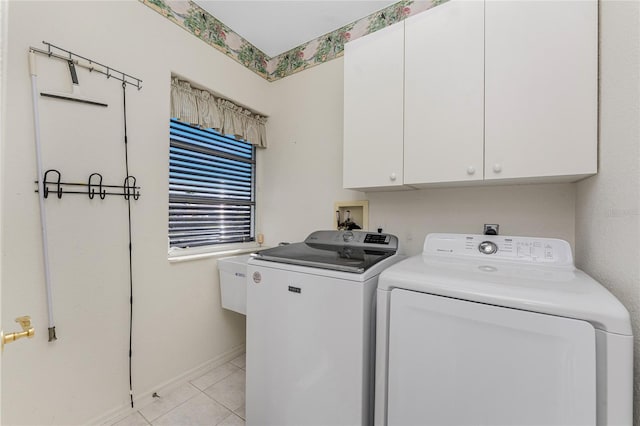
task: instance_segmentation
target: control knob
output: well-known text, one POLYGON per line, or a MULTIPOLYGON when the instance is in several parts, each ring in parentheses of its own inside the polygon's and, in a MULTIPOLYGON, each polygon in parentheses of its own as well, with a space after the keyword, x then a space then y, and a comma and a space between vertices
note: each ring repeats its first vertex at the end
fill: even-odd
POLYGON ((498 250, 498 246, 494 243, 490 241, 484 241, 479 244, 478 249, 481 253, 489 255, 496 253, 498 250))

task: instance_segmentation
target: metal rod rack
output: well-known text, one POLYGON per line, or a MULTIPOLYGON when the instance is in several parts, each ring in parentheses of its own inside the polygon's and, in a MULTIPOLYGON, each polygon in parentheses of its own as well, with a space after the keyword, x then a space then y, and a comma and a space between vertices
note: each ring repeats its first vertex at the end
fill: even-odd
POLYGON ((87 69, 91 72, 95 71, 106 76, 108 79, 111 78, 133 86, 139 90, 142 89, 142 80, 114 68, 59 47, 45 41, 41 42, 46 45, 46 50, 30 47, 29 51, 36 53, 63 60, 68 62, 70 61, 77 66, 87 69))
MULTIPOLYGON (((87 183, 78 183, 62 182, 61 177, 61 173, 55 169, 49 169, 44 173, 43 182, 43 198, 48 198, 50 192, 55 193, 60 200, 63 194, 81 194, 86 195, 92 200, 97 194, 100 199, 104 199, 107 195, 112 195, 123 196, 125 200, 134 199, 132 200, 139 200, 141 187, 136 185, 136 180, 135 176, 127 176, 122 185, 108 185, 102 183, 103 179, 102 175, 98 173, 92 173, 89 177, 87 183), (80 188, 82 187, 86 188, 86 190, 68 189, 71 188, 80 188), (55 179, 49 176, 56 175, 55 179), (49 185, 54 187, 50 189, 49 185), (115 191, 116 188, 121 191, 115 191), (111 191, 106 190, 111 188, 111 191), (47 180, 50 178, 54 180, 47 180)), ((39 192, 36 188, 35 193, 39 192)))

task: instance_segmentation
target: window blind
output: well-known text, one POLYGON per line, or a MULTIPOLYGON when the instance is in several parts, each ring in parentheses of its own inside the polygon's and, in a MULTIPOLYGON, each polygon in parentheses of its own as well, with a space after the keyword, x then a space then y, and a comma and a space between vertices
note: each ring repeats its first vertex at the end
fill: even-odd
POLYGON ((202 129, 171 118, 170 125, 169 189, 169 246, 181 248, 254 241, 255 188, 255 148, 251 144, 223 135, 212 129, 202 129))

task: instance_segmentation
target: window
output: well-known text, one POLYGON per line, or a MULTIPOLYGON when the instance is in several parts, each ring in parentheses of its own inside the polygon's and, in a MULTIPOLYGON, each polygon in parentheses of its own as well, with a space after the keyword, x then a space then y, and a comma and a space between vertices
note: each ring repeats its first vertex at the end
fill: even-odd
POLYGON ((172 119, 170 123, 169 222, 169 248, 185 248, 254 241, 255 191, 255 147, 250 144, 222 134, 212 129, 203 129, 172 119))

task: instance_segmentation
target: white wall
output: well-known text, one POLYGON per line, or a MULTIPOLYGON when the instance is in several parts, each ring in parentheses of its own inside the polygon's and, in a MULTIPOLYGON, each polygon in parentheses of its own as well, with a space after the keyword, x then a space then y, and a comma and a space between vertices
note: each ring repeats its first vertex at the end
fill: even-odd
POLYGON ((573 243, 575 184, 560 184, 451 188, 394 192, 364 193, 342 189, 343 59, 338 59, 272 83, 269 90, 274 102, 269 123, 270 147, 263 153, 261 198, 262 222, 268 244, 300 240, 316 229, 331 229, 334 224, 334 201, 368 199, 370 203, 370 228, 382 225, 385 231, 399 236, 405 254, 418 254, 421 250, 425 235, 430 232, 443 232, 482 233, 483 223, 501 223, 501 234, 558 237, 573 243))
MULTIPOLYGON (((6 114, 6 105, 5 98, 6 86, 3 82, 6 75, 6 65, 5 54, 7 47, 7 3, 5 2, 0 2, 0 124, 5 122, 6 114)), ((2 188, 3 180, 2 166, 1 165, 4 160, 4 143, 6 139, 5 125, 0 125, 0 188, 2 188)), ((0 254, 3 253, 1 236, 2 232, 2 198, 0 195, 0 254)), ((0 319, 2 318, 1 313, 2 304, 1 303, 1 281, 2 283, 1 267, 2 261, 0 256, 0 319)), ((2 390, 0 385, 0 415, 1 417, 2 397, 2 390)), ((0 354, 0 378, 2 377, 1 360, 0 354)))
POLYGON ((267 245, 274 245, 281 241, 300 241, 315 229, 332 229, 335 221, 334 202, 358 199, 363 199, 363 193, 342 189, 342 157, 343 59, 337 59, 271 83, 269 89, 269 96, 273 102, 268 125, 269 137, 269 148, 263 152, 258 171, 261 182, 258 194, 260 206, 262 227, 267 245))
MULTIPOLYGON (((268 115, 267 82, 140 3, 132 1, 50 2, 9 2, 8 65, 5 84, 7 120, 3 122, 2 213, 2 325, 11 332, 14 317, 30 313, 38 335, 31 342, 15 342, 3 353, 2 400, 2 424, 79 424, 128 404, 127 358, 129 305, 126 202, 116 196, 102 201, 79 195, 47 200, 55 315, 59 341, 47 343, 47 324, 37 197, 33 192, 36 175, 30 87, 27 59, 28 46, 42 47, 43 39, 122 70, 144 80, 143 91, 127 90, 130 170, 142 187, 142 198, 132 203, 134 296, 133 378, 136 397, 148 395, 160 385, 241 346, 244 341, 244 317, 221 310, 215 258, 169 265, 167 258, 168 136, 170 79, 171 71, 268 115)), ((125 176, 122 134, 122 90, 118 82, 78 69, 80 84, 85 94, 94 94, 110 103, 106 109, 40 99, 45 168, 58 168, 66 181, 85 181, 91 172, 102 172, 106 183, 121 183, 125 176)), ((65 63, 38 56, 40 90, 70 91, 70 80, 65 63)))
POLYGON ((640 181, 640 4, 636 1, 605 1, 600 2, 600 85, 599 174, 577 184, 576 213, 576 258, 578 266, 604 284, 630 311, 635 338, 635 425, 640 425, 640 181))
POLYGON ((370 206, 370 224, 375 227, 381 225, 385 230, 398 236, 403 244, 405 253, 412 255, 421 253, 426 234, 434 232, 469 233, 482 234, 484 223, 499 223, 501 235, 517 235, 562 238, 573 245, 574 211, 575 187, 571 184, 547 184, 541 185, 497 186, 430 189, 407 192, 373 193, 369 194, 370 206))

